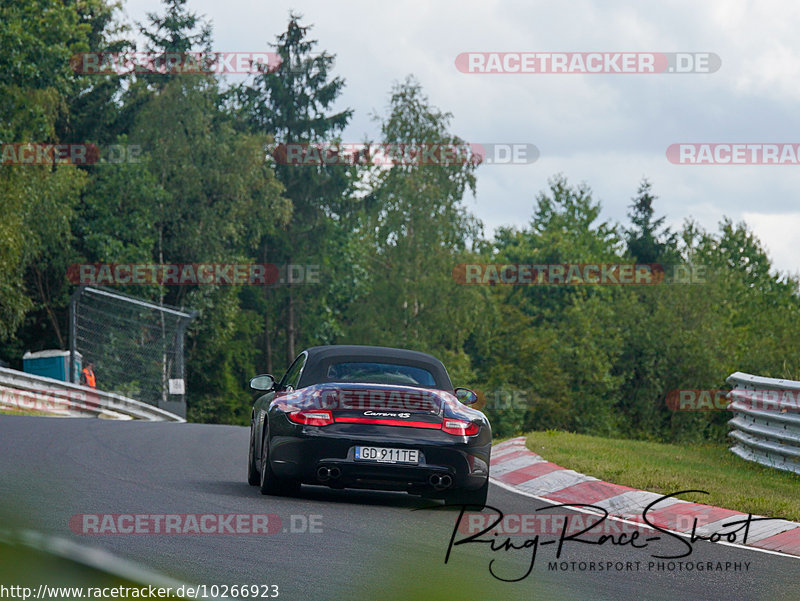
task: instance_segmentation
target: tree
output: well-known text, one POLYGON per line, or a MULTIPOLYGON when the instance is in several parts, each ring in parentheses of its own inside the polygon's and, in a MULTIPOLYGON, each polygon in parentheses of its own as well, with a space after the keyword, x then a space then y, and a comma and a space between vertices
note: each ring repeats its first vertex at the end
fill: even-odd
POLYGON ((147 14, 149 25, 139 25, 140 31, 146 39, 146 50, 154 56, 153 65, 157 73, 144 73, 144 80, 161 88, 177 77, 185 77, 185 75, 170 72, 166 69, 167 63, 167 54, 182 54, 199 51, 207 54, 211 53, 212 31, 210 23, 203 21, 197 14, 186 9, 186 0, 162 0, 166 10, 162 16, 151 12, 147 14))
MULTIPOLYGON (((273 136, 277 142, 288 145, 329 144, 346 125, 353 112, 349 109, 337 112, 330 111, 345 85, 340 77, 330 77, 335 57, 326 53, 314 53, 318 41, 308 39, 309 26, 300 25, 300 16, 292 13, 286 31, 278 36, 275 47, 281 63, 276 69, 263 68, 253 81, 236 89, 233 100, 239 114, 250 130, 273 136)), ((341 212, 341 201, 352 184, 345 166, 279 164, 274 166, 277 178, 283 184, 285 197, 292 202, 292 216, 285 230, 276 236, 267 236, 262 241, 262 255, 287 265, 295 263, 322 263, 332 225, 331 218, 341 212)), ((277 319, 285 324, 286 362, 291 362, 295 355, 299 324, 302 320, 302 307, 297 300, 307 298, 308 292, 288 282, 284 288, 274 291, 264 289, 268 298, 274 294, 282 300, 283 310, 277 319)), ((267 369, 272 370, 272 322, 268 322, 264 330, 267 369)))
MULTIPOLYGON (((412 161, 397 161, 388 168, 380 170, 371 185, 370 210, 358 232, 369 244, 363 265, 370 276, 360 297, 354 305, 345 338, 352 341, 370 341, 391 346, 400 346, 438 352, 461 377, 470 377, 469 361, 464 350, 464 344, 478 320, 486 301, 483 290, 457 283, 452 277, 453 267, 470 259, 481 235, 481 223, 467 212, 462 200, 466 191, 475 189, 475 162, 455 160, 450 164, 417 164, 412 161)), ((403 145, 407 148, 464 148, 464 142, 448 131, 451 115, 434 107, 412 77, 392 88, 388 114, 382 121, 382 143, 396 147, 403 145)))
MULTIPOLYGON (((537 193, 535 208, 528 228, 520 230, 506 228, 499 230, 495 238, 496 260, 509 263, 542 264, 619 262, 622 246, 618 225, 605 221, 600 221, 601 204, 593 199, 591 189, 585 184, 572 186, 562 174, 550 178, 548 190, 537 193)), ((611 294, 607 287, 544 286, 537 285, 503 291, 498 293, 524 297, 519 305, 529 314, 547 318, 569 303, 569 298, 576 295, 611 294)))
MULTIPOLYGON (((126 98, 136 105, 128 136, 116 139, 119 144, 136 143, 144 150, 138 163, 101 164, 92 169, 93 178, 75 226, 82 236, 77 247, 89 262, 195 263, 241 263, 257 261, 259 242, 269 233, 273 233, 287 221, 290 208, 263 150, 270 141, 266 135, 240 131, 224 103, 217 79, 212 75, 174 75, 148 89, 140 82, 141 95, 126 98)), ((193 419, 230 423, 244 420, 249 395, 241 384, 257 370, 253 349, 257 348, 252 323, 260 321, 240 287, 207 285, 199 286, 137 286, 130 292, 159 301, 202 311, 188 332, 187 375, 191 392, 188 410, 193 419)), ((195 20, 175 17, 183 2, 172 2, 165 17, 152 16, 151 52, 187 51, 206 38, 192 32, 195 20)), ((147 74, 150 82, 164 75, 147 74)))
POLYGON ((704 265, 710 281, 721 293, 723 297, 717 309, 718 313, 726 316, 725 323, 735 340, 726 351, 731 357, 731 365, 736 370, 772 377, 797 377, 800 373, 800 352, 792 341, 800 334, 800 283, 797 277, 775 272, 768 255, 761 242, 744 222, 736 224, 726 218, 719 223, 719 234, 713 235, 703 232, 694 250, 696 262, 704 265))
MULTIPOLYGON (((58 137, 63 142, 83 144, 94 143, 104 146, 113 143, 117 136, 125 132, 126 116, 119 101, 132 77, 115 74, 87 74, 73 73, 71 80, 71 85, 65 100, 65 109, 59 116, 56 126, 58 137)), ((135 48, 135 43, 126 37, 130 32, 129 27, 116 20, 122 7, 119 1, 87 0, 74 4, 83 28, 87 28, 88 49, 94 54, 123 53, 135 48)), ((74 66, 80 65, 80 55, 76 55, 77 62, 74 66)))
POLYGON ((657 198, 651 194, 652 185, 647 179, 643 179, 637 191, 637 195, 630 206, 631 210, 628 214, 633 226, 625 231, 628 252, 635 260, 641 263, 659 263, 665 260, 676 260, 677 235, 668 228, 662 227, 666 217, 654 218, 653 202, 657 198))
MULTIPOLYGON (((59 326, 58 299, 63 292, 64 272, 54 263, 68 258, 71 238, 70 220, 79 192, 85 183, 84 174, 71 165, 0 165, 0 340, 8 340, 16 333, 26 316, 35 312, 32 340, 37 347, 43 344, 64 346, 64 338, 59 326)), ((74 86, 69 59, 75 53, 87 50, 88 25, 82 23, 76 4, 47 0, 25 0, 0 4, 0 75, 0 95, 4 100, 0 105, 0 144, 28 143, 47 144, 59 142, 56 124, 66 107, 66 98, 74 86)), ((11 340, 16 354, 21 342, 11 340)))
MULTIPOLYGON (((152 174, 157 189, 164 192, 138 200, 151 206, 146 211, 155 217, 153 259, 158 263, 224 263, 257 262, 259 241, 282 226, 288 218, 290 207, 263 153, 267 140, 265 136, 238 132, 229 116, 220 111, 219 94, 215 79, 191 77, 170 81, 142 110, 131 135, 146 149, 143 166, 152 174)), ((201 317, 189 330, 189 385, 192 390, 203 391, 194 395, 204 419, 229 422, 242 417, 239 412, 247 403, 247 394, 241 384, 257 368, 248 355, 236 354, 235 348, 256 347, 252 322, 242 319, 243 309, 237 288, 204 285, 195 287, 177 286, 157 288, 165 303, 202 310, 201 317)))

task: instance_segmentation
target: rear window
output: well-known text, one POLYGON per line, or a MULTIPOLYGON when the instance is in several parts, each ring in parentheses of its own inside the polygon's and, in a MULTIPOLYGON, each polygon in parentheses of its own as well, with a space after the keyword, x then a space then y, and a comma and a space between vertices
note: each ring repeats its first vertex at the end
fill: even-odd
POLYGON ((343 382, 389 384, 429 387, 436 387, 434 376, 428 370, 418 367, 386 363, 358 362, 343 362, 329 365, 325 378, 330 382, 343 382))

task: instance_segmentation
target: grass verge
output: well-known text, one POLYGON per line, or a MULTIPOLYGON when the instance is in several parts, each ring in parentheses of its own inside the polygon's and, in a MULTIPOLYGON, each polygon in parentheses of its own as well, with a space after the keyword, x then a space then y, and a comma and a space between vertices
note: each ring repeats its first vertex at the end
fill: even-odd
POLYGON ((664 494, 691 489, 707 491, 708 495, 694 493, 677 496, 684 500, 727 508, 741 512, 800 521, 800 476, 742 460, 730 452, 727 446, 710 444, 681 445, 629 440, 611 439, 565 432, 547 431, 527 434, 527 447, 547 460, 569 469, 613 483, 664 494))
POLYGON ((53 414, 41 411, 29 410, 21 410, 4 408, 0 408, 0 414, 15 415, 23 415, 46 416, 54 416, 53 414))

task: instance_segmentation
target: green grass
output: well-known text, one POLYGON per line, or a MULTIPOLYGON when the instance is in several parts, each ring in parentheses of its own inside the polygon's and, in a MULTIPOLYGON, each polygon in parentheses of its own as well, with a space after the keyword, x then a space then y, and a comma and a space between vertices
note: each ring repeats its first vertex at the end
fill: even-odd
POLYGON ((708 495, 696 494, 678 495, 682 499, 754 514, 800 521, 800 476, 742 460, 729 451, 727 446, 710 444, 682 445, 604 438, 563 432, 547 431, 527 434, 527 447, 546 459, 563 467, 613 483, 664 494, 691 489, 707 491, 708 495))
POLYGON ((48 416, 53 416, 45 412, 32 410, 22 410, 14 409, 0 408, 0 414, 15 415, 25 415, 48 416))

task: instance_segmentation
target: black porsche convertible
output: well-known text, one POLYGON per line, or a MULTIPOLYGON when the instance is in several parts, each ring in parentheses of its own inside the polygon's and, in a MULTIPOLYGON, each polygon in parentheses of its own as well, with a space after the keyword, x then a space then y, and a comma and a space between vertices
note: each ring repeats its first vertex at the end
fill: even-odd
POLYGON ((436 357, 420 352, 383 347, 334 345, 309 348, 300 353, 278 383, 271 375, 256 375, 249 385, 259 393, 252 410, 248 464, 248 483, 259 486, 262 494, 290 494, 299 490, 301 484, 323 485, 336 488, 360 488, 405 491, 453 503, 486 504, 492 436, 490 424, 482 412, 465 406, 476 402, 478 396, 467 388, 454 388, 443 364, 436 357))

